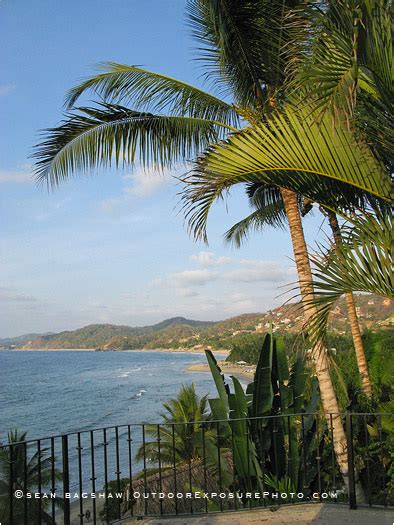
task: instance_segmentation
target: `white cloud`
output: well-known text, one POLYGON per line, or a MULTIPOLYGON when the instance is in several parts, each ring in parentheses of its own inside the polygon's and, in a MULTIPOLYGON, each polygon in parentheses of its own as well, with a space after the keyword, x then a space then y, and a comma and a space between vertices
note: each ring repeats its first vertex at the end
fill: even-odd
POLYGON ((201 270, 187 270, 180 272, 175 273, 170 276, 170 280, 178 287, 182 288, 190 286, 201 286, 218 278, 218 274, 207 269, 201 270))
POLYGON ((145 170, 141 167, 138 167, 130 174, 123 177, 123 180, 127 182, 122 191, 122 196, 108 199, 101 202, 100 207, 103 212, 109 213, 116 210, 125 205, 135 198, 143 199, 157 193, 166 187, 171 183, 174 170, 164 170, 161 173, 156 171, 145 170))
POLYGON ((20 293, 11 288, 4 287, 0 287, 0 300, 5 302, 9 302, 26 303, 36 302, 37 300, 36 298, 28 294, 20 293))
POLYGON ((220 266, 222 265, 229 264, 232 260, 231 258, 223 256, 217 257, 213 252, 201 251, 199 253, 190 257, 191 260, 204 267, 220 266))
POLYGON ((2 84, 4 85, 0 85, 0 97, 5 96, 12 92, 16 89, 16 84, 2 84))
POLYGON ((34 181, 33 176, 30 170, 26 169, 27 170, 19 170, 21 171, 13 170, 0 170, 0 183, 11 183, 20 184, 33 183, 34 181))
POLYGON ((276 263, 268 261, 248 260, 240 260, 240 268, 226 273, 224 276, 227 280, 235 281, 239 281, 247 283, 256 282, 271 282, 275 283, 282 282, 289 278, 291 274, 288 268, 284 268, 276 263))

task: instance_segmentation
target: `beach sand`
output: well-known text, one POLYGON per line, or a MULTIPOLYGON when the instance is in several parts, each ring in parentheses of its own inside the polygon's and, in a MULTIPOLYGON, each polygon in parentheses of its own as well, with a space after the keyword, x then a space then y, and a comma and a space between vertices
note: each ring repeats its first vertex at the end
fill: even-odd
MULTIPOLYGON (((218 361, 218 364, 224 374, 229 375, 233 375, 240 379, 252 381, 254 377, 255 370, 255 366, 251 365, 239 365, 221 360, 223 361, 218 361)), ((206 363, 197 363, 191 365, 186 368, 186 371, 193 372, 210 372, 209 365, 206 363)))

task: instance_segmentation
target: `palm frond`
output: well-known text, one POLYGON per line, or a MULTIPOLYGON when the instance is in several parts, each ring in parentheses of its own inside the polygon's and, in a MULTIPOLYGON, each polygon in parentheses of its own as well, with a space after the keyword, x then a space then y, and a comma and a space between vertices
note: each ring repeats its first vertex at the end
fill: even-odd
POLYGON ((70 109, 82 95, 88 91, 93 91, 105 102, 116 103, 131 106, 138 110, 157 112, 166 112, 174 116, 185 116, 218 121, 230 125, 237 125, 239 121, 237 113, 232 105, 212 95, 189 84, 173 78, 137 67, 110 62, 100 64, 103 72, 87 79, 70 90, 66 99, 66 105, 70 109))
POLYGON ((237 247, 241 246, 243 242, 247 240, 251 232, 261 232, 265 227, 284 228, 286 224, 287 220, 281 193, 279 188, 272 185, 257 183, 251 183, 246 186, 246 191, 251 207, 256 209, 251 214, 235 224, 225 233, 224 237, 227 242, 232 243, 237 247))
POLYGON ((316 100, 322 115, 328 109, 334 117, 341 112, 349 118, 354 116, 359 93, 364 93, 383 103, 388 111, 392 111, 393 87, 392 74, 393 70, 390 1, 384 0, 363 0, 356 6, 351 2, 334 0, 321 10, 315 20, 314 37, 306 47, 304 63, 295 77, 292 86, 295 90, 303 89, 316 100))
POLYGON ((261 182, 291 189, 333 209, 348 208, 347 196, 353 192, 366 192, 380 199, 389 201, 391 197, 391 183, 383 165, 379 163, 366 145, 356 141, 352 133, 340 125, 334 130, 330 119, 326 116, 319 126, 312 115, 306 108, 298 109, 289 106, 282 112, 271 115, 267 122, 241 131, 223 142, 209 148, 204 155, 200 157, 193 172, 184 178, 185 186, 182 197, 185 215, 188 222, 190 232, 197 238, 206 239, 206 224, 211 205, 235 184, 251 182, 261 182))
POLYGON ((103 104, 93 108, 83 107, 67 116, 60 126, 46 130, 47 138, 36 147, 34 157, 38 159, 36 166, 37 179, 55 185, 76 172, 85 172, 96 167, 109 167, 114 160, 116 165, 132 165, 137 157, 145 167, 152 164, 159 169, 165 166, 170 167, 180 161, 192 157, 217 138, 228 127, 215 121, 179 116, 163 116, 133 111, 122 106, 111 104, 103 104))
POLYGON ((312 316, 309 322, 309 330, 313 337, 319 338, 325 331, 330 311, 336 300, 342 295, 348 292, 367 292, 394 299, 394 286, 392 250, 393 242, 393 217, 391 212, 385 215, 364 215, 353 222, 351 229, 343 231, 343 245, 334 249, 321 247, 319 253, 312 255, 315 297, 305 306, 312 310, 312 316))
POLYGON ((225 240, 239 248, 245 240, 247 240, 251 232, 261 232, 265 227, 269 226, 277 228, 285 228, 286 215, 284 211, 283 205, 277 204, 278 205, 273 204, 265 208, 256 210, 246 217, 232 226, 224 235, 225 240))
POLYGON ((308 4, 304 1, 274 0, 250 0, 243 2, 236 0, 189 0, 188 5, 189 24, 193 35, 202 46, 198 49, 201 59, 206 65, 209 76, 224 87, 226 93, 230 92, 237 103, 244 107, 257 108, 262 106, 273 91, 283 83, 286 65, 292 56, 290 44, 297 41, 296 34, 300 37, 305 28, 305 21, 301 10, 308 4))

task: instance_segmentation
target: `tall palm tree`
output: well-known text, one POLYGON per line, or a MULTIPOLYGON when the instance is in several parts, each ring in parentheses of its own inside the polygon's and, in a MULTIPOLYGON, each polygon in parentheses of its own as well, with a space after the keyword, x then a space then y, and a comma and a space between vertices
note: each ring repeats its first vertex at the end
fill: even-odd
POLYGON ((319 337, 325 330, 329 313, 333 305, 338 298, 352 290, 356 291, 374 293, 386 298, 394 299, 393 291, 394 287, 392 250, 393 244, 393 218, 391 214, 384 215, 380 213, 375 216, 367 215, 361 215, 351 229, 342 230, 342 238, 340 246, 334 249, 321 247, 320 251, 312 257, 314 264, 314 281, 315 295, 312 301, 314 312, 310 325, 314 337, 319 337))
MULTIPOLYGON (((368 148, 362 146, 339 122, 334 133, 331 124, 324 113, 318 124, 316 117, 318 107, 316 97, 310 96, 311 104, 303 108, 286 105, 264 123, 260 123, 233 136, 222 144, 210 148, 199 160, 193 174, 185 181, 190 185, 185 194, 187 216, 192 230, 196 237, 205 237, 206 220, 212 203, 234 184, 257 180, 282 186, 281 194, 290 229, 301 292, 307 319, 314 315, 312 275, 298 207, 297 196, 292 190, 297 190, 313 199, 316 176, 310 179, 311 187, 301 190, 301 180, 308 179, 310 173, 342 181, 347 180, 363 191, 389 200, 389 181, 383 165, 379 163, 368 148), (356 158, 363 159, 365 171, 361 173, 356 158)), ((343 428, 338 414, 339 410, 329 371, 328 358, 322 341, 318 339, 313 349, 324 409, 334 415, 334 444, 339 465, 346 483, 347 469, 345 456, 346 444, 343 428)))
MULTIPOLYGON (((54 524, 52 517, 47 511, 49 503, 48 499, 42 499, 40 507, 37 499, 13 499, 13 522, 10 521, 10 493, 20 490, 30 492, 38 492, 39 480, 42 487, 49 486, 52 481, 52 475, 57 480, 61 479, 61 473, 56 469, 52 474, 52 465, 54 458, 48 454, 48 449, 42 449, 40 455, 37 451, 30 457, 25 456, 27 449, 25 445, 26 433, 20 433, 16 430, 8 433, 8 446, 0 449, 0 522, 5 525, 12 525, 16 523, 36 523, 38 518, 40 523, 54 524), (9 484, 12 478, 12 486, 9 484)), ((56 504, 61 504, 61 500, 57 497, 56 504)))
MULTIPOLYGON (((249 199, 249 203, 254 210, 251 214, 234 225, 226 232, 225 239, 239 247, 249 235, 252 230, 257 231, 261 231, 267 226, 285 228, 287 224, 283 200, 279 189, 275 186, 264 184, 252 183, 247 186, 246 193, 249 199)), ((353 293, 350 291, 345 294, 349 321, 354 345, 357 362, 361 379, 363 392, 369 399, 372 394, 372 387, 369 376, 368 367, 361 335, 361 331, 356 311, 353 293)), ((328 217, 334 240, 336 246, 341 245, 341 236, 339 224, 335 213, 330 210, 326 211, 322 205, 320 208, 323 214, 328 217)), ((305 201, 299 195, 299 204, 300 212, 302 216, 306 215, 313 206, 310 200, 305 201)), ((362 205, 357 198, 353 204, 358 205, 362 205)))
MULTIPOLYGON (((211 148, 208 167, 206 155, 199 165, 200 172, 187 181, 189 190, 186 198, 191 207, 188 217, 195 235, 204 237, 206 217, 214 200, 233 184, 255 179, 274 184, 280 188, 290 228, 301 291, 305 301, 312 298, 311 273, 298 207, 296 191, 324 204, 333 187, 339 188, 338 201, 342 200, 341 191, 348 183, 356 189, 387 198, 388 188, 384 170, 368 148, 356 141, 353 135, 341 126, 334 133, 331 123, 317 123, 311 111, 290 105, 284 89, 287 66, 297 64, 302 58, 302 48, 309 38, 312 26, 308 4, 302 0, 251 0, 247 2, 232 0, 189 0, 189 20, 196 35, 202 43, 202 53, 208 64, 211 76, 224 91, 233 95, 233 105, 180 81, 131 66, 106 64, 102 73, 87 80, 72 90, 68 98, 70 111, 62 125, 47 131, 48 136, 37 150, 37 174, 40 179, 54 185, 77 171, 86 171, 96 166, 108 166, 114 158, 116 163, 131 164, 138 156, 144 165, 152 164, 158 167, 171 166, 178 161, 192 157, 207 146, 229 133, 234 133, 226 143, 211 148), (92 89, 102 101, 98 107, 72 109, 79 96, 92 89), (203 213, 193 212, 193 206, 203 201, 203 213), (270 154, 262 158, 261 149, 271 144, 270 154), (249 126, 238 133, 239 122, 249 126), (213 165, 212 161, 217 158, 220 165, 213 165), (227 158, 220 153, 227 152, 227 158)), ((325 411, 337 413, 338 409, 324 352, 318 352, 317 365, 325 411)), ((347 474, 345 437, 339 417, 334 416, 334 435, 338 460, 345 478, 347 474)))

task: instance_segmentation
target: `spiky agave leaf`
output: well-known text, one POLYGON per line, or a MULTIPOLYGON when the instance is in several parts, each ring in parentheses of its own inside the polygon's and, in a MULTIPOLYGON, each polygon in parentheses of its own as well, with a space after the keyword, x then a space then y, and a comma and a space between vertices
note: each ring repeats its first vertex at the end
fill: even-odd
POLYGON ((171 167, 178 162, 193 157, 196 153, 216 139, 223 129, 227 129, 226 125, 203 119, 178 116, 164 116, 134 111, 120 105, 102 104, 98 107, 83 107, 67 115, 61 125, 46 131, 46 139, 36 147, 35 156, 38 160, 36 164, 37 179, 55 186, 70 175, 80 172, 84 173, 96 167, 109 167, 113 161, 117 165, 132 165, 137 157, 144 166, 154 165, 159 170, 165 167, 171 167))

